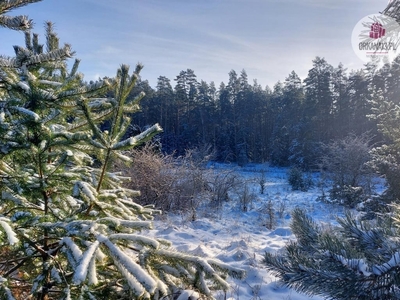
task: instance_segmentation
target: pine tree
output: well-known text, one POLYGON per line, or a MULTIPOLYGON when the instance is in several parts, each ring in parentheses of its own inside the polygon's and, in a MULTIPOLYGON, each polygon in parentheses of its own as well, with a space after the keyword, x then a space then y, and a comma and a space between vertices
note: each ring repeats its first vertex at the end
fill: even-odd
POLYGON ((302 119, 297 129, 298 131, 296 140, 292 143, 292 147, 291 161, 303 168, 310 168, 315 167, 316 158, 321 154, 319 147, 321 142, 327 142, 333 138, 333 119, 334 99, 331 87, 332 85, 332 78, 333 68, 324 58, 316 57, 313 61, 313 68, 309 70, 307 78, 304 81, 304 86, 305 96, 302 107, 302 119))
POLYGON ((398 237, 400 227, 389 218, 380 220, 374 223, 360 222, 356 221, 354 216, 348 215, 344 218, 339 220, 340 228, 334 231, 324 230, 311 219, 300 209, 295 209, 292 214, 293 219, 291 227, 298 241, 289 243, 282 255, 276 255, 266 252, 264 262, 269 270, 281 279, 284 284, 308 295, 319 295, 328 299, 359 300, 378 300, 400 299, 400 254, 399 250, 400 244, 398 237))
POLYGON ((90 84, 83 81, 83 75, 78 72, 79 60, 75 60, 70 70, 66 63, 74 54, 69 44, 61 45, 50 21, 46 25, 46 46, 40 45, 37 36, 29 33, 32 22, 25 17, 9 17, 3 14, 14 8, 38 1, 20 0, 0 1, 0 24, 7 28, 25 30, 25 47, 15 47, 15 58, 0 57, 0 251, 10 259, 0 261, 0 299, 11 299, 31 295, 36 299, 158 299, 171 296, 183 287, 189 287, 211 298, 211 287, 228 289, 224 275, 242 276, 244 272, 212 259, 195 257, 174 251, 168 241, 153 239, 140 234, 141 230, 151 228, 153 217, 160 211, 136 204, 132 198, 140 192, 124 188, 123 182, 127 179, 122 172, 111 169, 117 159, 130 162, 124 151, 146 142, 162 130, 157 123, 136 136, 123 137, 131 123, 131 115, 139 110, 139 104, 145 93, 140 93, 134 98, 128 97, 137 82, 142 65, 138 64, 131 75, 127 65, 122 65, 114 78, 106 78, 90 84), (106 121, 109 126, 108 130, 101 129, 106 121), (21 288, 28 289, 24 295, 21 288))
POLYGON ((275 164, 283 166, 288 164, 290 159, 295 157, 296 147, 292 147, 297 143, 299 136, 298 137, 300 118, 300 110, 304 97, 303 86, 301 80, 293 70, 286 79, 284 83, 280 83, 275 85, 273 101, 274 101, 274 111, 272 115, 274 119, 274 126, 271 141, 271 161, 275 164))
POLYGON ((230 100, 230 94, 228 89, 222 81, 219 88, 219 96, 217 102, 217 115, 219 122, 216 135, 217 139, 216 144, 218 152, 218 156, 217 159, 221 161, 234 161, 235 159, 234 126, 232 121, 234 108, 232 103, 230 100))
POLYGON ((382 196, 386 202, 397 201, 400 196, 399 180, 400 176, 400 157, 399 153, 400 145, 399 141, 400 135, 399 125, 400 119, 400 108, 398 104, 398 97, 393 90, 396 80, 388 77, 398 76, 397 59, 391 64, 387 63, 381 69, 377 70, 370 79, 370 88, 373 99, 368 102, 371 107, 371 111, 368 117, 374 122, 376 122, 379 133, 382 134, 384 144, 374 148, 373 155, 373 159, 371 163, 378 173, 382 174, 385 178, 388 187, 382 196))

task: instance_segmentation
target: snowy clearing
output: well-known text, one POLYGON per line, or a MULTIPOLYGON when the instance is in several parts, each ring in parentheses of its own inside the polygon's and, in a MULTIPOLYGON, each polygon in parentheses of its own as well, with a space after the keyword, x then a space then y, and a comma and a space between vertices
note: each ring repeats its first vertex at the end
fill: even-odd
MULTIPOLYGON (((295 207, 303 208, 317 221, 324 226, 335 226, 337 216, 343 216, 344 211, 343 207, 323 203, 317 200, 322 193, 318 185, 318 174, 313 174, 314 185, 308 192, 293 191, 287 181, 287 175, 288 169, 270 167, 266 165, 253 165, 243 168, 227 165, 213 165, 214 169, 233 170, 240 176, 241 180, 245 180, 252 192, 256 195, 256 199, 251 203, 250 208, 247 212, 243 212, 235 199, 225 202, 221 211, 205 206, 198 210, 198 219, 193 222, 186 215, 165 215, 160 219, 155 221, 155 229, 148 232, 152 236, 167 239, 173 242, 174 247, 182 252, 215 258, 246 270, 248 276, 243 280, 228 279, 231 287, 226 296, 220 291, 214 296, 218 299, 228 299, 235 300, 239 299, 298 300, 311 299, 318 300, 324 298, 315 296, 311 297, 297 292, 281 285, 278 280, 265 269, 262 262, 263 256, 266 251, 274 253, 280 251, 288 241, 295 238, 290 229, 290 212, 295 207), (281 212, 276 214, 276 225, 270 230, 265 225, 265 214, 262 209, 270 199, 276 208, 282 207, 281 212), (264 194, 260 194, 260 186, 257 180, 264 169, 266 182, 264 194)), ((382 184, 378 179, 377 183, 380 188, 382 184)))

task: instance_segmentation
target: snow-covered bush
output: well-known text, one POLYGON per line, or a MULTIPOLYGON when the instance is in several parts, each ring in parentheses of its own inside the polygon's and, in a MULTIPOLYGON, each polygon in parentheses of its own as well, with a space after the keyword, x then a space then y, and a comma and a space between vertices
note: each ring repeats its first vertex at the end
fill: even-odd
POLYGON ((151 206, 143 206, 132 201, 140 192, 127 188, 123 184, 128 178, 120 171, 111 169, 116 160, 130 161, 123 151, 131 149, 149 140, 162 130, 157 123, 136 136, 123 138, 131 122, 130 115, 138 111, 143 92, 132 98, 128 97, 138 79, 142 67, 139 63, 131 74, 127 65, 122 65, 114 78, 109 78, 88 84, 83 81, 83 75, 78 73, 79 59, 74 61, 70 70, 66 61, 74 55, 70 45, 61 46, 50 22, 46 23, 46 46, 39 44, 38 36, 28 32, 31 22, 25 17, 11 17, 2 15, 12 9, 37 1, 31 0, 0 1, 0 25, 7 28, 25 30, 25 47, 15 46, 15 58, 0 57, 0 183, 1 187, 0 222, 0 253, 6 252, 13 259, 0 267, 0 299, 14 299, 21 287, 29 289, 29 295, 37 299, 166 299, 187 286, 202 295, 211 297, 211 287, 226 289, 230 288, 224 279, 226 275, 242 276, 243 272, 213 259, 201 258, 173 251, 169 242, 147 237, 139 231, 151 228, 153 216, 160 213, 151 206), (107 121, 110 130, 101 131, 101 125, 107 121), (113 97, 105 97, 111 89, 113 97))
POLYGON ((342 139, 333 141, 331 143, 323 145, 324 154, 321 159, 321 170, 325 173, 324 176, 329 182, 331 186, 330 191, 330 198, 331 202, 336 202, 344 205, 348 207, 353 207, 366 199, 371 192, 371 178, 374 173, 368 164, 371 158, 370 152, 371 148, 371 137, 367 134, 358 136, 354 135, 350 135, 342 139))

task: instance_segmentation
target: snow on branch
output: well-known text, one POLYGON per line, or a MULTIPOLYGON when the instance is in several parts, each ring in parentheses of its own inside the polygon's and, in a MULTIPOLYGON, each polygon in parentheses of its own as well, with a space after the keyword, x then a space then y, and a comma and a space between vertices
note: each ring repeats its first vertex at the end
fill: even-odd
POLYGON ((128 138, 128 139, 122 141, 115 144, 110 148, 113 150, 121 150, 130 148, 135 147, 145 142, 151 138, 156 134, 162 132, 162 130, 161 126, 157 123, 156 124, 152 126, 140 134, 136 136, 128 138))
POLYGON ((370 276, 372 272, 366 271, 370 268, 369 267, 365 261, 364 259, 348 259, 340 255, 335 254, 335 255, 332 256, 338 261, 341 262, 342 265, 351 269, 359 273, 361 273, 365 276, 370 276))
POLYGON ((374 274, 380 276, 386 273, 395 268, 399 268, 400 266, 400 254, 399 252, 395 252, 392 256, 389 261, 381 265, 376 265, 372 266, 372 270, 374 274))
POLYGON ((60 245, 64 245, 66 247, 66 251, 69 263, 74 267, 76 267, 82 257, 82 252, 80 249, 73 241, 70 237, 65 237, 61 239, 59 243, 60 245))
POLYGON ((116 226, 122 226, 134 229, 152 229, 152 223, 149 221, 133 221, 120 219, 113 217, 106 217, 98 220, 99 223, 108 223, 108 222, 112 223, 116 226))
POLYGON ((47 53, 43 53, 35 55, 30 56, 25 64, 29 65, 40 64, 46 62, 63 60, 63 59, 72 57, 71 46, 67 44, 62 48, 47 53))
POLYGON ((38 122, 40 120, 40 116, 34 112, 25 108, 21 107, 20 107, 13 106, 8 109, 11 109, 15 110, 24 115, 27 116, 32 119, 36 122, 38 122))
POLYGON ((27 83, 26 83, 22 81, 21 81, 17 83, 18 86, 23 89, 25 93, 29 93, 31 90, 27 83))
POLYGON ((96 201, 97 192, 96 191, 91 185, 85 182, 81 181, 77 181, 75 184, 74 189, 74 196, 76 196, 80 194, 82 194, 88 198, 89 200, 93 202, 96 201))
POLYGON ((33 23, 31 19, 30 19, 26 16, 23 15, 19 16, 10 16, 0 15, 0 26, 2 26, 10 29, 19 30, 29 30, 32 26, 33 23))
POLYGON ((8 58, 0 57, 0 67, 9 68, 14 68, 18 67, 18 66, 17 62, 15 58, 8 58))
POLYGON ((40 2, 42 0, 1 0, 0 3, 0 14, 3 13, 10 11, 12 9, 20 8, 29 4, 32 3, 40 2))
POLYGON ((79 264, 76 268, 73 278, 73 282, 78 285, 86 279, 88 273, 88 269, 90 264, 95 258, 95 253, 100 244, 97 240, 95 242, 91 244, 82 256, 79 262, 79 264))
POLYGON ((108 108, 112 107, 112 102, 116 102, 111 99, 107 98, 91 98, 89 104, 88 102, 88 107, 92 109, 101 109, 108 108))
POLYGON ((117 199, 115 200, 115 204, 121 208, 124 212, 126 214, 130 216, 131 217, 135 217, 136 215, 135 211, 132 211, 132 209, 128 209, 130 208, 126 206, 117 199))
POLYGON ((114 263, 115 265, 126 280, 129 286, 135 295, 139 299, 150 299, 149 294, 141 284, 135 276, 133 276, 131 272, 125 268, 125 266, 120 263, 116 260, 114 258, 114 263))
MULTIPOLYGON (((117 187, 119 188, 104 190, 99 193, 112 193, 121 196, 125 195, 128 196, 135 197, 140 196, 140 191, 130 189, 121 187, 117 187)), ((140 206, 139 204, 138 206, 140 206)))
POLYGON ((151 294, 156 290, 157 284, 155 280, 130 257, 126 254, 118 247, 109 240, 106 236, 99 234, 97 236, 97 240, 105 245, 109 249, 110 253, 114 260, 117 266, 123 267, 123 268, 119 268, 122 272, 124 268, 128 272, 123 274, 127 280, 129 284, 136 294, 138 296, 142 295, 146 291, 151 294), (142 289, 145 288, 145 290, 142 289))
POLYGON ((124 205, 128 206, 133 208, 136 212, 141 214, 141 216, 147 220, 152 220, 154 217, 154 215, 161 215, 163 211, 154 209, 154 205, 140 206, 142 205, 137 204, 131 200, 119 199, 115 201, 117 201, 124 205))
MULTIPOLYGON (((87 278, 88 276, 88 281, 89 285, 97 285, 98 283, 97 272, 96 263, 96 259, 98 255, 95 255, 90 261, 88 269, 88 273, 87 278)), ((100 251, 96 251, 96 253, 100 251)))
POLYGON ((382 14, 386 15, 395 19, 397 20, 395 21, 399 21, 400 17, 400 2, 397 0, 392 0, 391 2, 390 0, 387 6, 382 12, 382 14))
POLYGON ((13 202, 17 205, 22 205, 27 202, 26 198, 23 197, 19 195, 15 195, 11 193, 6 191, 2 191, 1 195, 1 199, 4 200, 8 200, 13 202))
POLYGON ((63 86, 62 85, 62 83, 56 81, 44 80, 39 80, 37 81, 41 84, 57 87, 63 86))
POLYGON ((58 98, 62 98, 91 93, 110 86, 110 84, 108 80, 102 80, 96 82, 92 84, 87 84, 89 85, 79 87, 79 88, 62 92, 58 95, 58 98))
POLYGON ((129 219, 132 217, 132 213, 131 212, 127 212, 122 208, 118 206, 113 203, 107 203, 101 200, 104 200, 104 198, 102 199, 99 196, 99 200, 101 201, 96 202, 97 206, 101 208, 102 211, 106 211, 111 212, 112 215, 114 215, 114 217, 124 218, 125 219, 129 219), (118 216, 116 215, 119 214, 118 216))
POLYGON ((211 259, 207 259, 207 262, 215 268, 222 270, 226 270, 230 276, 231 276, 234 278, 238 278, 240 279, 245 277, 246 275, 245 271, 242 269, 237 268, 233 267, 230 265, 218 260, 210 258, 211 259))
POLYGON ((97 140, 89 139, 88 142, 93 146, 99 149, 107 149, 102 143, 95 141, 97 140))
POLYGON ((109 239, 112 240, 127 240, 140 243, 141 244, 148 246, 150 246, 156 249, 159 248, 160 244, 156 240, 145 236, 134 234, 127 234, 119 233, 117 234, 113 234, 109 236, 109 239))
POLYGON ((182 261, 186 261, 186 263, 190 263, 195 265, 196 269, 199 269, 206 274, 212 278, 222 286, 222 288, 226 290, 229 289, 229 284, 217 274, 216 270, 212 266, 213 264, 216 268, 220 270, 224 270, 234 277, 239 278, 244 278, 245 274, 245 271, 241 269, 233 267, 229 265, 214 259, 208 259, 202 258, 164 249, 156 250, 156 254, 162 256, 167 259, 170 259, 182 261))
POLYGON ((6 218, 2 217, 0 217, 0 227, 2 227, 6 234, 8 239, 9 244, 12 245, 16 244, 19 241, 16 235, 16 234, 8 223, 10 220, 6 218))

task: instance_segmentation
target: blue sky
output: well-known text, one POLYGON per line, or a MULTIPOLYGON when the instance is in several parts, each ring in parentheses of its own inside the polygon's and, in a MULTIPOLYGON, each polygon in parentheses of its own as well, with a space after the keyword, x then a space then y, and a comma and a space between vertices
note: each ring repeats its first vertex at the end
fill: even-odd
MULTIPOLYGON (((380 12, 387 6, 388 0, 183 0, 46 0, 13 11, 9 14, 26 14, 35 21, 34 31, 43 36, 43 23, 48 20, 53 21, 62 43, 70 43, 78 58, 82 59, 80 71, 84 73, 86 81, 105 76, 114 76, 119 64, 126 63, 133 67, 138 62, 143 63, 142 79, 148 80, 152 87, 156 86, 157 78, 161 75, 173 80, 181 70, 193 69, 199 80, 214 81, 218 87, 221 81, 227 83, 229 70, 239 71, 246 69, 250 83, 254 78, 263 86, 273 86, 278 80, 283 81, 293 69, 301 78, 305 78, 312 65, 312 60, 317 56, 323 57, 335 67, 341 62, 350 70, 362 68, 363 63, 354 53, 351 44, 352 31, 357 22, 365 16, 380 12)), ((24 45, 24 34, 0 28, 0 54, 13 55, 12 45, 24 45)))

